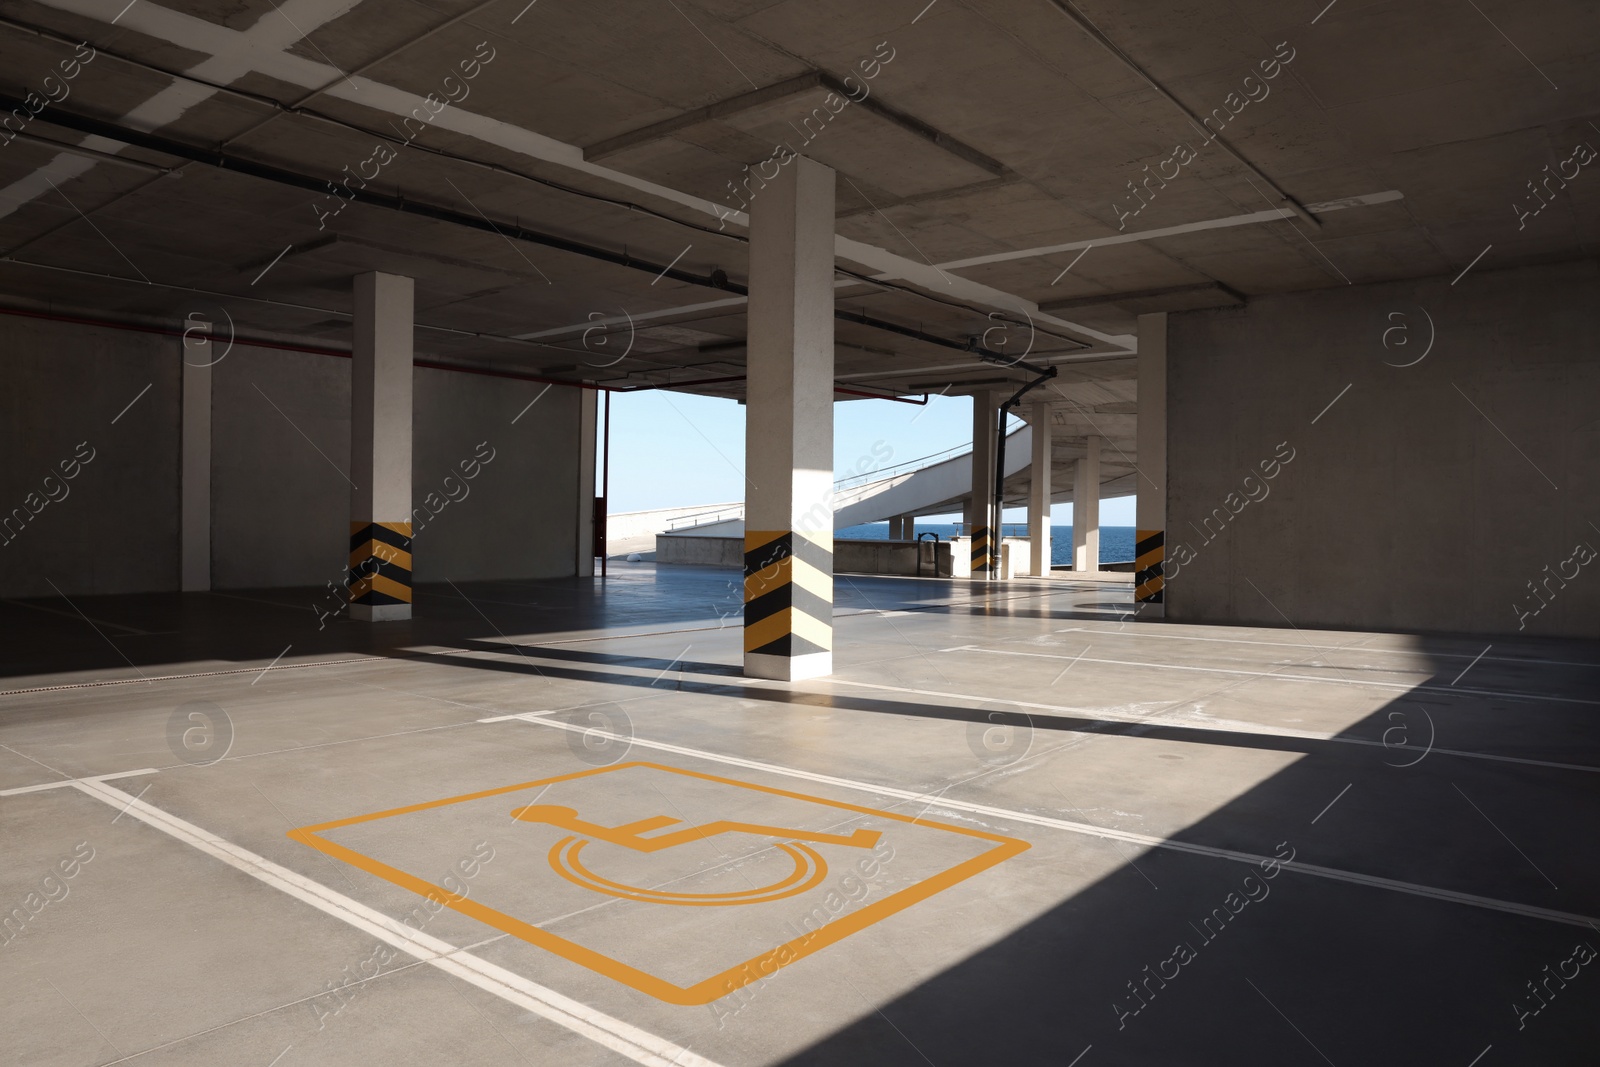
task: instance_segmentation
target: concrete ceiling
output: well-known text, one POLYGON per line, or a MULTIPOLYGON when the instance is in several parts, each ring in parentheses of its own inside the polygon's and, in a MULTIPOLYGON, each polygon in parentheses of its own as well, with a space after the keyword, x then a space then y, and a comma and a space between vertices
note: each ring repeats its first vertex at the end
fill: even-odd
POLYGON ((838 307, 875 323, 837 322, 839 384, 866 394, 1016 387, 1031 376, 964 351, 972 337, 1032 365, 1059 365, 1069 422, 1080 404, 1128 403, 1138 313, 1239 305, 1267 293, 1459 272, 1481 255, 1494 266, 1591 256, 1600 237, 1600 175, 1591 164, 1535 201, 1528 185, 1569 162, 1579 142, 1600 146, 1600 8, 1591 2, 1202 0, 1160 5, 1054 0, 692 0, 608 2, 497 0, 13 0, 0 19, 0 91, 13 98, 68 89, 0 150, 0 302, 151 323, 199 312, 248 336, 348 346, 351 274, 377 268, 417 278, 418 353, 441 361, 617 385, 674 383, 703 392, 742 396, 746 242, 738 183, 783 142, 839 169, 838 307), (431 218, 373 203, 341 203, 306 187, 211 164, 225 157, 320 181, 368 167, 380 143, 394 152, 368 190, 435 211, 431 218), (404 147, 401 119, 429 95, 458 95, 404 147), (65 68, 80 41, 97 50, 91 62, 65 68), (158 151, 141 133, 178 143, 158 151))

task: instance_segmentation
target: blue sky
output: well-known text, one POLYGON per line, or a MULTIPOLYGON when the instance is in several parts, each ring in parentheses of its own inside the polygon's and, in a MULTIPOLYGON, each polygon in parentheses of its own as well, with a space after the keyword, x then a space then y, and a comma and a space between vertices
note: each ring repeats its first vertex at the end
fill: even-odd
MULTIPOLYGON (((609 509, 612 513, 670 507, 720 503, 743 500, 744 407, 736 401, 656 390, 611 396, 612 453, 609 509)), ((845 400, 834 404, 835 477, 892 466, 959 446, 968 447, 971 437, 972 399, 934 396, 926 407, 884 400, 845 400)), ((1101 523, 1107 526, 1134 526, 1134 500, 1130 497, 1102 502, 1101 523)), ((1053 523, 1071 524, 1072 505, 1063 503, 1052 508, 1053 523)), ((1025 521, 1024 509, 1007 509, 1005 522, 1025 521)), ((938 516, 919 516, 928 521, 942 521, 938 516)))

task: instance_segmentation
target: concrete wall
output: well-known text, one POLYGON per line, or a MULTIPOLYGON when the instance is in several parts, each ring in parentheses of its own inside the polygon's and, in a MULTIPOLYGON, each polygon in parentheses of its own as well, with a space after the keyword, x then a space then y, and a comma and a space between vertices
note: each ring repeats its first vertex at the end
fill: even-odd
POLYGON ((433 515, 416 512, 413 525, 416 582, 564 576, 574 574, 577 549, 579 390, 462 373, 422 369, 416 370, 413 506, 433 515))
MULTIPOLYGON (((918 547, 914 542, 865 540, 834 540, 834 569, 836 573, 885 574, 916 576, 918 572, 918 547)), ((679 564, 739 568, 744 566, 743 538, 697 534, 675 535, 659 533, 656 537, 656 562, 662 564, 679 564)), ((923 573, 929 577, 950 577, 952 573, 952 542, 939 542, 934 549, 923 550, 923 573)))
POLYGON ((176 587, 178 581, 180 344, 177 338, 135 334, 12 316, 0 316, 0 597, 22 597, 116 593, 176 587))
POLYGON ((1175 314, 1169 318, 1168 619, 1447 631, 1600 637, 1600 559, 1583 565, 1577 545, 1600 551, 1600 357, 1600 265, 1586 263, 1499 271, 1481 265, 1454 285, 1446 278, 1252 299, 1247 307, 1175 314))
POLYGON ((951 541, 932 542, 857 540, 836 540, 834 544, 834 567, 836 572, 914 576, 949 577, 953 574, 951 541))
MULTIPOLYGON (((521 381, 420 368, 414 370, 413 510, 414 578, 416 582, 561 576, 574 573, 578 390, 521 381)), ((218 589, 339 584, 347 561, 350 519, 349 448, 350 362, 325 356, 236 347, 215 369, 214 584, 218 589)))
POLYGON ((673 535, 657 534, 656 539, 656 562, 664 564, 683 564, 737 568, 742 569, 744 565, 743 538, 700 535, 673 535))
POLYGON ((224 355, 221 343, 214 345, 213 389, 212 518, 212 581, 214 589, 341 585, 349 551, 350 491, 350 361, 321 355, 235 346, 224 355))
MULTIPOLYGON (((183 351, 180 338, 0 315, 0 519, 21 508, 0 531, 0 597, 55 596, 51 581, 67 596, 169 590, 178 588, 180 372, 183 351), (79 453, 94 456, 65 481, 60 465, 79 453)), ((415 581, 570 576, 576 560, 578 389, 419 368, 415 372, 414 471, 415 581)), ((350 517, 350 362, 336 357, 234 345, 224 356, 220 342, 213 350, 212 583, 218 590, 340 584, 347 561, 350 517)))

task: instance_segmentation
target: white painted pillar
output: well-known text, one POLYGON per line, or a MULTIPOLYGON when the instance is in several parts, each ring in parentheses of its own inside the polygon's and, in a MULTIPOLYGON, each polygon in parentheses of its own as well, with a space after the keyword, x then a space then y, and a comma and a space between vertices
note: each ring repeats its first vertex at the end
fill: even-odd
POLYGON ((994 507, 997 438, 1000 400, 997 393, 985 390, 973 394, 972 500, 970 505, 971 541, 971 577, 978 578, 990 576, 998 566, 1000 547, 998 519, 994 507))
POLYGON ((1073 511, 1074 572, 1097 572, 1099 568, 1099 553, 1100 436, 1087 436, 1085 440, 1085 456, 1077 461, 1074 486, 1073 511))
POLYGON ((1135 580, 1136 616, 1161 619, 1165 612, 1165 563, 1164 540, 1166 522, 1167 450, 1167 313, 1152 313, 1138 316, 1137 395, 1137 458, 1135 580))
POLYGON ((1037 402, 1032 405, 1032 417, 1030 422, 1032 443, 1030 467, 1031 478, 1028 505, 1031 575, 1047 578, 1051 573, 1051 562, 1052 431, 1051 408, 1047 402, 1037 402))
POLYGON ((354 279, 354 339, 352 364, 351 543, 348 580, 351 618, 365 621, 385 621, 411 618, 412 530, 413 337, 413 279, 382 273, 365 273, 354 279))
POLYGON ((579 577, 593 577, 595 572, 594 533, 594 511, 597 493, 596 474, 597 390, 579 389, 580 411, 577 450, 578 478, 576 508, 577 521, 575 555, 575 574, 579 577))
POLYGON ((208 591, 211 587, 211 492, 212 382, 213 346, 207 335, 212 324, 192 317, 185 322, 181 348, 182 366, 180 487, 181 509, 180 536, 180 586, 182 591, 208 591))
POLYGON ((832 673, 833 527, 833 442, 835 171, 806 157, 797 157, 752 200, 750 212, 750 290, 748 303, 744 673, 749 676, 789 681, 832 673))

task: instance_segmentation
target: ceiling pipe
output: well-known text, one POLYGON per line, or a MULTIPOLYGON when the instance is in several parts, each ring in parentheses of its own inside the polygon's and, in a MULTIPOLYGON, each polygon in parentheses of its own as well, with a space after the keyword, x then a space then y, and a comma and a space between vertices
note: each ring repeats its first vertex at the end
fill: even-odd
MULTIPOLYGON (((99 47, 97 53, 144 72, 203 87, 214 93, 263 107, 276 114, 292 115, 395 144, 402 144, 383 129, 370 128, 311 108, 286 105, 272 96, 240 89, 232 85, 196 77, 191 73, 154 64, 108 47, 99 47)), ((590 201, 642 214, 714 237, 748 244, 748 236, 733 231, 718 229, 651 208, 645 204, 608 196, 513 168, 413 141, 407 146, 435 157, 549 188, 590 201)), ((909 286, 836 268, 840 272, 861 281, 978 314, 985 314, 974 308, 942 299, 909 286)), ((0 16, 0 25, 74 48, 80 41, 44 27, 0 16)), ((1008 182, 1010 178, 997 178, 937 193, 929 193, 893 201, 885 206, 916 203, 931 196, 965 194, 1008 182)), ((1092 347, 1076 339, 1057 334, 1049 334, 1086 348, 1092 347)), ((222 142, 221 148, 235 142, 236 136, 222 142)), ((942 339, 929 338, 929 343, 941 343, 942 339)))
POLYGON ((61 152, 115 165, 164 176, 182 176, 176 170, 133 158, 100 151, 80 145, 73 145, 23 131, 9 132, 7 143, 14 139, 43 146, 52 151, 61 152))
MULTIPOLYGON (((195 336, 211 342, 248 347, 297 352, 343 358, 352 358, 350 350, 219 334, 214 332, 155 326, 93 317, 0 307, 0 314, 125 331, 177 337, 195 336)), ((590 383, 487 368, 477 368, 415 358, 412 365, 428 369, 483 375, 523 381, 602 391, 612 391, 612 387, 590 383)))
POLYGON ((997 431, 995 486, 992 504, 994 511, 993 549, 989 557, 989 577, 998 579, 1000 564, 1000 546, 1002 542, 1006 444, 1007 438, 1006 423, 1012 409, 1018 405, 1026 394, 1045 382, 1057 376, 1057 370, 1053 365, 1042 369, 1029 367, 1039 376, 1022 386, 1000 406, 997 431))
MULTIPOLYGON (((195 336, 211 342, 345 358, 351 358, 351 350, 217 334, 213 332, 155 326, 93 317, 0 307, 0 314, 126 331, 177 337, 195 336)), ((487 368, 480 368, 415 358, 412 365, 422 368, 495 377, 543 384, 558 385, 609 393, 629 393, 748 380, 744 375, 672 383, 614 386, 487 368)), ((835 386, 836 393, 924 406, 930 401, 926 394, 919 398, 889 395, 835 386)))
MULTIPOLYGON (((327 125, 348 133, 353 132, 397 143, 389 133, 357 124, 311 108, 286 105, 273 97, 240 89, 233 85, 196 77, 192 73, 155 64, 107 47, 96 47, 97 55, 110 57, 127 66, 143 72, 204 88, 215 94, 268 109, 275 115, 292 115, 327 125)), ((649 215, 659 220, 739 242, 747 242, 747 237, 732 231, 716 229, 658 211, 643 204, 604 195, 498 164, 414 142, 410 147, 433 156, 529 182, 595 202, 649 215)), ((76 47, 81 40, 40 26, 0 16, 0 25, 69 47, 76 47)), ((230 144, 241 134, 223 143, 230 144)))
MULTIPOLYGON (((675 382, 658 385, 645 384, 633 386, 602 386, 611 391, 625 393, 655 389, 675 388, 746 381, 748 375, 732 375, 682 382, 675 382)), ((835 384, 833 392, 866 398, 886 400, 926 407, 930 395, 925 393, 918 397, 913 397, 871 392, 844 387, 835 384)))
MULTIPOLYGON (((333 181, 186 143, 54 107, 39 119, 60 127, 276 183, 435 220, 563 251, 681 282, 748 296, 748 287, 730 280, 721 269, 702 275, 586 243, 533 230, 514 223, 493 222, 489 218, 373 190, 365 187, 336 193, 333 181)), ((982 358, 1007 359, 1003 353, 991 351, 972 341, 956 341, 861 314, 835 309, 835 318, 956 350, 976 353, 982 358)), ((19 98, 0 93, 0 112, 26 106, 19 98)))

